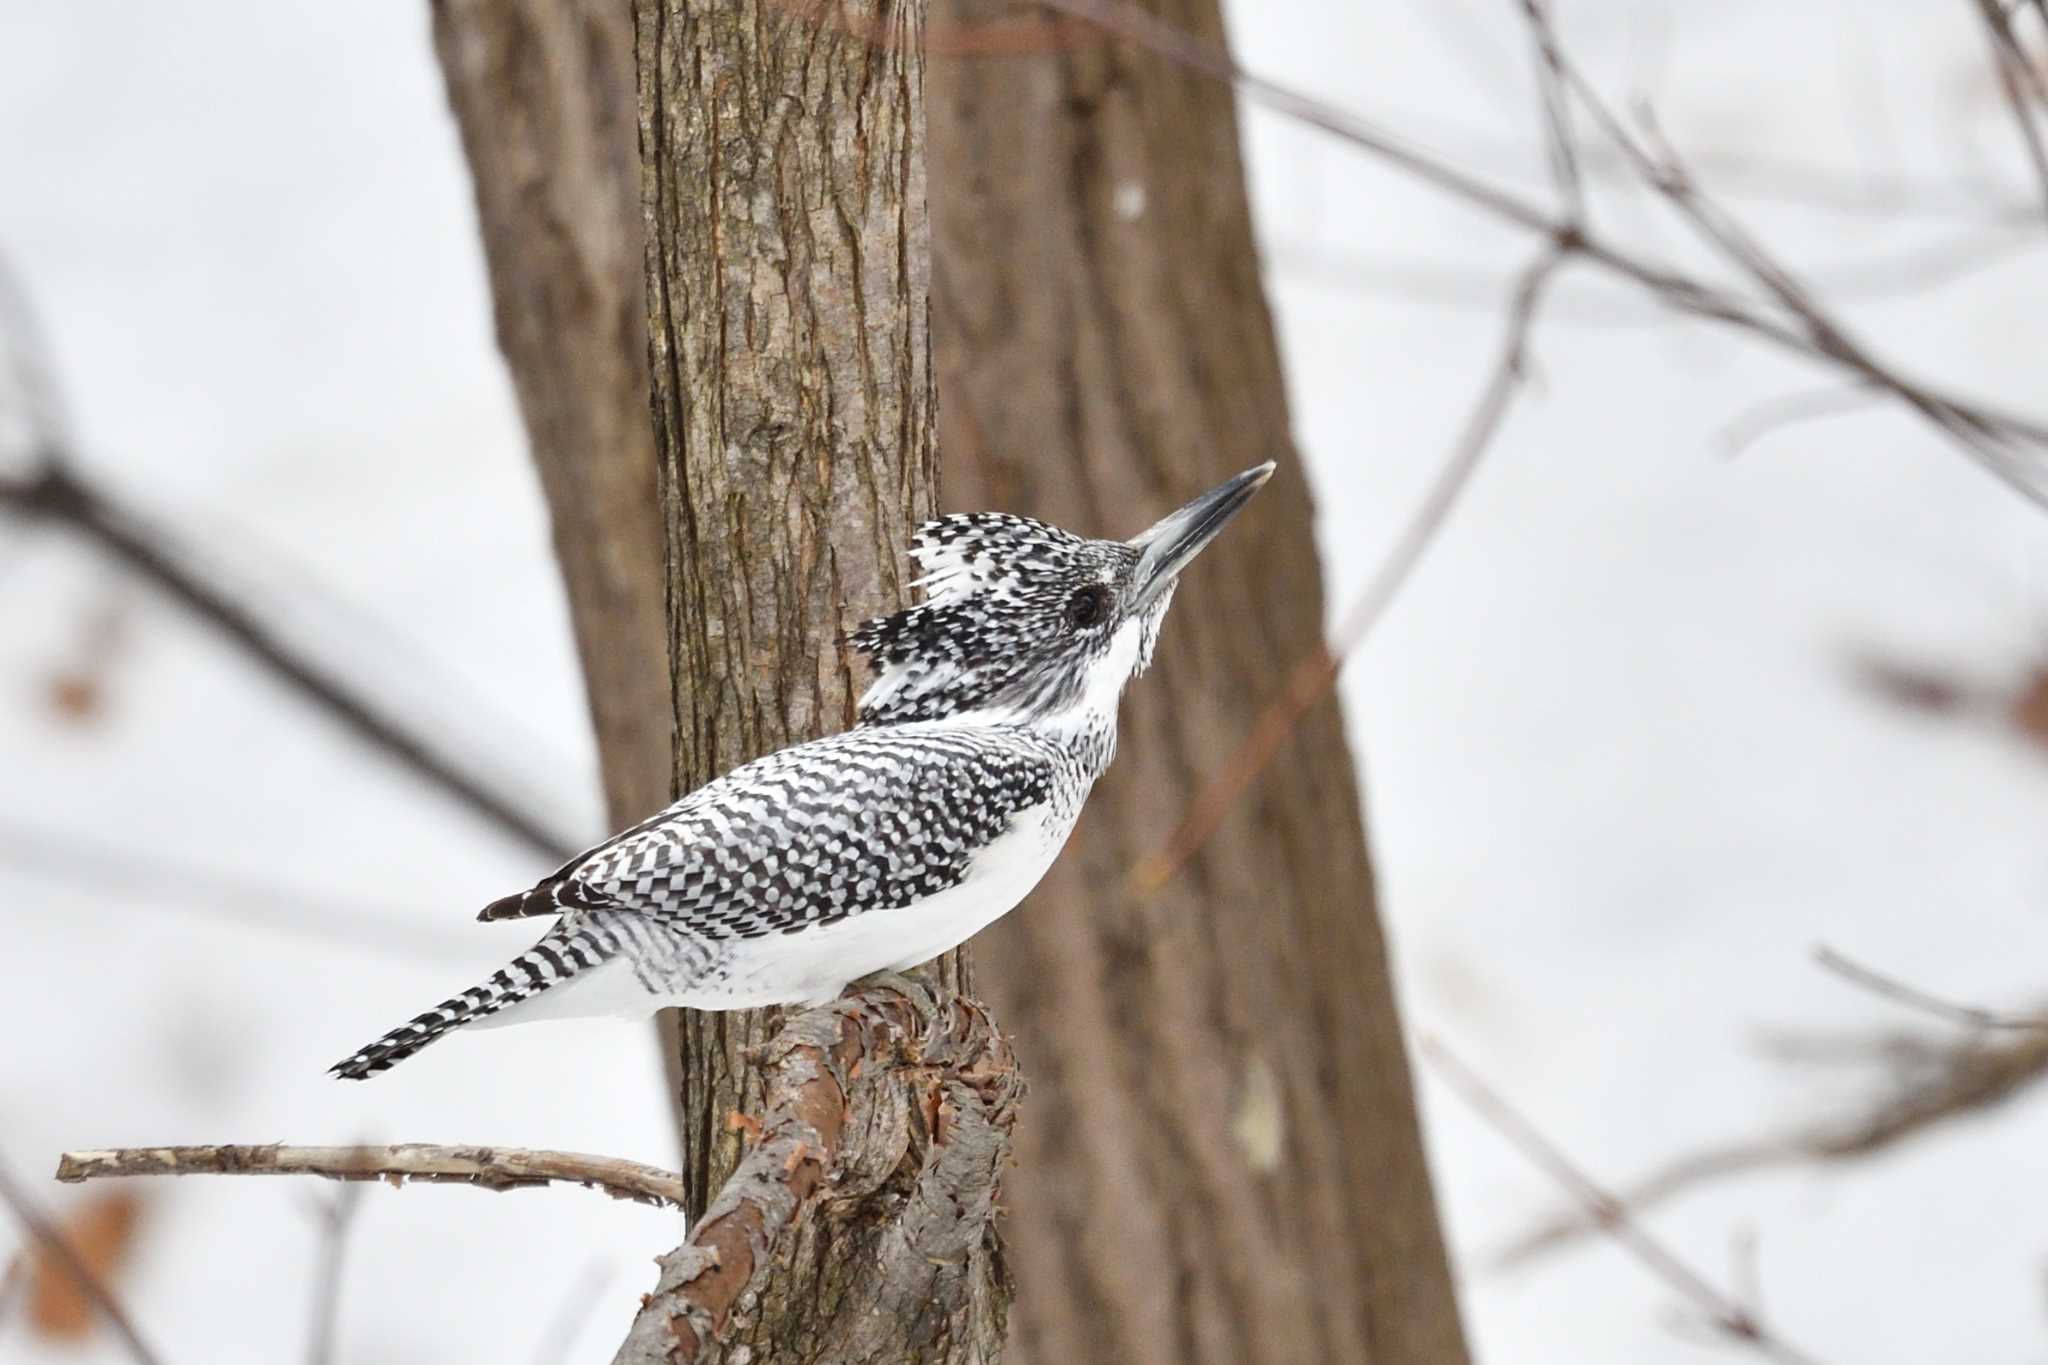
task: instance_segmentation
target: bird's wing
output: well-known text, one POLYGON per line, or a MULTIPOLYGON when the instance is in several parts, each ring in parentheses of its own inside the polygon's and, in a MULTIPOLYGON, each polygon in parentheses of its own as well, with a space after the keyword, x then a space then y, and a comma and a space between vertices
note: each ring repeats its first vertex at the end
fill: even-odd
POLYGON ((660 814, 581 856, 534 890, 507 901, 546 905, 513 913, 559 913, 571 909, 617 909, 681 922, 707 938, 754 937, 879 909, 906 905, 959 883, 979 850, 1010 828, 1017 815, 1048 800, 1061 758, 1052 746, 1023 732, 916 724, 848 732, 780 751, 702 787, 660 814))
POLYGON ((672 818, 688 802, 687 798, 577 854, 529 888, 495 900, 478 912, 477 919, 484 922, 523 917, 560 915, 572 910, 596 908, 585 903, 586 887, 575 879, 578 870, 672 818))

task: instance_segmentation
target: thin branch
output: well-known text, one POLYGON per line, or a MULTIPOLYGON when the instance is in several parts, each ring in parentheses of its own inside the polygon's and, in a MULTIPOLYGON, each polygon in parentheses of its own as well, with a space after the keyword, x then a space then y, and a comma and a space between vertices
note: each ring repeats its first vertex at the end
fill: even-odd
MULTIPOLYGON (((1496 310, 1498 305, 1500 273, 1440 259, 1338 250, 1305 241, 1279 238, 1261 246, 1261 265, 1278 279, 1301 279, 1449 308, 1496 310)), ((1841 261, 1814 278, 1834 298, 1872 299, 1929 293, 1955 281, 2003 265, 2020 254, 2041 250, 2047 243, 2031 225, 2023 231, 2009 226, 1967 231, 1936 242, 1841 261)), ((1640 326, 1660 318, 1655 300, 1565 296, 1550 302, 1545 313, 1546 322, 1604 326, 1640 326)), ((1872 389, 1872 401, 1890 398, 1888 393, 1872 389)))
POLYGON ((341 1289, 347 1245, 360 1206, 361 1186, 350 1184, 320 1208, 321 1238, 319 1261, 315 1274, 313 1307, 309 1337, 308 1365, 331 1365, 335 1359, 341 1289))
POLYGON ((2048 447, 2048 435, 2031 422, 2011 423, 2000 417, 1987 421, 1985 410, 1958 403, 1898 374, 1879 361, 1821 307, 1811 292, 1736 221, 1700 191, 1698 183, 1670 145, 1661 139, 1646 107, 1637 111, 1657 149, 1653 150, 1631 134, 1575 65, 1561 57, 1559 66, 1566 83, 1611 141, 1637 168, 1642 177, 1692 224, 1700 238, 1764 289, 1792 319, 1811 354, 1834 362, 1864 381, 1897 397, 1951 437, 1952 442, 2015 492, 2037 505, 2048 509, 2048 489, 2036 485, 2011 463, 1999 444, 2023 443, 2048 447))
POLYGON ((1267 766, 1305 713, 1331 689, 1344 663, 1383 616, 1444 525, 1491 444, 1526 377, 1528 341, 1545 286, 1576 249, 1577 237, 1568 235, 1558 240, 1524 271, 1515 290, 1501 352, 1464 423, 1459 439, 1395 545, 1344 611, 1330 641, 1299 661, 1283 691, 1266 707, 1229 757, 1218 766, 1190 801, 1176 829, 1163 846, 1136 862, 1127 879, 1129 892, 1141 900, 1159 892, 1202 847, 1252 780, 1267 766))
MULTIPOLYGON (((33 457, 40 451, 69 449, 73 422, 59 385, 45 327, 9 256, 0 252, 0 367, 0 373, 10 377, 26 410, 27 448, 20 453, 33 457)), ((15 452, 0 451, 0 457, 15 452)))
POLYGON ((1571 113, 1562 78, 1560 50, 1543 0, 1519 0, 1534 42, 1538 59, 1537 74, 1551 172, 1568 222, 1582 226, 1586 216, 1586 198, 1576 139, 1571 124, 1571 113))
MULTIPOLYGON (((1995 1108, 2048 1077, 2048 1028, 2013 1032, 2009 1040, 1986 1045, 1977 1038, 1933 1052, 1931 1075, 1880 1099, 1848 1118, 1794 1128, 1681 1156, 1629 1186, 1616 1197, 1620 1207, 1638 1213, 1711 1183, 1774 1168, 1862 1159, 1932 1131, 1947 1121, 1995 1108)), ((1544 1221, 1512 1239, 1494 1258, 1498 1266, 1515 1266, 1601 1230, 1598 1219, 1579 1209, 1544 1221)), ((1890 1045, 1882 1051, 1896 1056, 1900 1049, 1890 1045)))
POLYGON ((619 1158, 538 1149, 424 1144, 343 1147, 273 1146, 188 1146, 129 1148, 67 1152, 61 1156, 55 1179, 69 1183, 107 1177, 192 1175, 311 1175, 337 1180, 468 1184, 496 1191, 569 1183, 599 1190, 617 1199, 676 1208, 683 1207, 682 1178, 672 1172, 619 1158))
POLYGON ((4 1166, 0 1164, 0 1200, 7 1204, 30 1238, 50 1258, 60 1264, 113 1329, 134 1361, 141 1365, 161 1365, 161 1358, 147 1345, 114 1294, 50 1220, 29 1199, 4 1166))
POLYGON ((1974 0, 1993 50, 1991 54, 2000 89, 2015 124, 2044 201, 2048 206, 2048 152, 2028 100, 2030 94, 2035 103, 2048 110, 2048 88, 2018 40, 2000 0, 1974 0))
POLYGON ((247 606, 204 575, 164 531, 149 526, 120 499, 47 449, 39 469, 25 478, 0 477, 0 508, 69 528, 174 599, 240 647, 251 659, 365 742, 506 833, 553 860, 565 858, 582 846, 483 781, 432 741, 300 653, 247 606))
POLYGON ((1817 1359, 1787 1343, 1767 1326, 1756 1305, 1725 1293, 1643 1228, 1630 1215, 1624 1203, 1586 1175, 1524 1117, 1435 1040, 1425 1040, 1420 1049, 1441 1076, 1474 1111, 1565 1190, 1598 1228, 1631 1254, 1656 1277, 1695 1306, 1720 1335, 1782 1365, 1817 1365, 1817 1359))
POLYGON ((1764 401, 1730 419, 1714 437, 1714 443, 1725 455, 1739 455, 1763 438, 1789 425, 1832 417, 1867 407, 1883 396, 1863 385, 1833 386, 1790 394, 1764 401))
MULTIPOLYGON (((2003 185, 1995 182, 1844 170, 1828 164, 1778 156, 1767 150, 1706 149, 1694 152, 1693 162, 1707 169, 1733 194, 1848 215, 1871 215, 1888 219, 1905 215, 1937 216, 1985 224, 2037 227, 2041 210, 2031 200, 2013 197, 2003 185)), ((1581 162, 1590 179, 1634 181, 1636 175, 1623 156, 1605 149, 1581 147, 1581 162)), ((1492 149, 1488 159, 1504 159, 1506 153, 1492 149)))
MULTIPOLYGON (((1660 302, 1678 312, 1723 323, 1798 354, 1848 368, 1898 397, 1986 464, 1980 443, 1990 439, 2048 450, 2048 424, 1950 394, 1878 364, 1854 348, 1844 349, 1838 327, 1819 326, 1806 314, 1780 319, 1739 295, 1694 279, 1588 230, 1581 235, 1575 252, 1647 290, 1660 302)), ((1337 137, 1478 210, 1551 242, 1572 227, 1518 194, 1410 146, 1363 119, 1239 68, 1226 53, 1121 0, 1037 0, 1043 7, 1088 20, 1160 56, 1239 89, 1248 100, 1337 137)), ((2048 491, 2034 489, 2001 465, 1987 466, 2031 501, 2048 508, 2048 491)))
POLYGON ((1812 953, 1817 965, 1856 986, 1891 1002, 1958 1026, 1979 1031, 2048 1031, 2048 1017, 2008 1015, 1943 999, 1857 962, 1825 945, 1818 945, 1812 953))

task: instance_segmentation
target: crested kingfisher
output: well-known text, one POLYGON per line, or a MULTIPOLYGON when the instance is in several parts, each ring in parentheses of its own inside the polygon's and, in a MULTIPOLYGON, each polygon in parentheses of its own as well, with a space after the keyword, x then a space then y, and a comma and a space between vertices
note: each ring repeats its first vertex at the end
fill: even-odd
POLYGON ((1118 705, 1126 684, 1148 667, 1180 573, 1272 475, 1270 461, 1210 489, 1129 541, 1088 539, 1029 518, 993 513, 950 515, 920 525, 912 547, 924 602, 859 626, 850 639, 875 670, 852 730, 785 748, 737 768, 563 865, 531 888, 490 903, 478 918, 556 917, 539 940, 485 980, 387 1033, 331 1068, 340 1078, 367 1079, 461 1026, 607 1014, 646 1015, 671 1005, 712 1011, 831 1001, 851 982, 877 972, 907 969, 949 950, 1016 906, 1043 877, 1072 832, 1084 800, 1115 753, 1118 705))

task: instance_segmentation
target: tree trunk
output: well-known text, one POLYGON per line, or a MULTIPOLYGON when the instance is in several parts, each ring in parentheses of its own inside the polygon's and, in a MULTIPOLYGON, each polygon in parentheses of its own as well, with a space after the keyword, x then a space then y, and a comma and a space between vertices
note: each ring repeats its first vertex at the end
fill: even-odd
MULTIPOLYGON (((1354 769, 1336 704, 1322 703, 1204 851, 1156 898, 1141 903, 1125 890, 1132 865, 1167 838, 1200 777, 1218 765, 1323 629, 1323 602, 1306 479, 1291 450, 1282 376, 1258 274, 1229 90, 1084 27, 1059 24, 1036 55, 934 60, 928 79, 938 338, 949 504, 1027 512, 1093 534, 1130 534, 1198 490, 1271 455, 1283 469, 1182 586, 1152 674, 1131 688, 1119 757, 1091 801, 1079 834, 1038 893, 979 939, 982 984, 1017 1037, 1032 1085, 1007 1194, 1009 1257, 1019 1285, 1009 1361, 1181 1365, 1222 1362, 1454 1365, 1466 1357, 1375 905, 1354 769)), ((1215 0, 1150 0, 1145 8, 1215 44, 1224 40, 1215 0)), ((1013 17, 1001 2, 935 0, 934 31, 1013 17)))
MULTIPOLYGON (((839 9, 647 1, 635 17, 605 0, 435 0, 435 40, 474 176, 499 325, 551 509, 616 821, 629 821, 758 753, 850 724, 862 680, 842 638, 860 619, 903 604, 909 529, 935 507, 919 3, 839 9)), ((930 976, 940 991, 909 1019, 891 991, 802 1016, 777 1035, 773 1014, 689 1016, 677 1054, 691 1239, 668 1258, 620 1359, 990 1363, 999 1356, 1009 1292, 991 1220, 1021 1082, 984 1011, 957 1001, 965 954, 950 954, 930 976), (728 1115, 762 1113, 751 1154, 728 1115)))
MULTIPOLYGON (((862 679, 841 637, 860 620, 904 603, 909 529, 935 507, 919 3, 742 5, 723 0, 646 0, 636 14, 606 0, 435 0, 435 38, 474 175, 499 324, 552 513, 616 821, 628 821, 758 753, 850 724, 862 679)), ((1021 1082, 985 1012, 958 999, 965 954, 950 954, 909 994, 882 988, 774 1031, 773 1014, 689 1017, 679 1051, 690 1240, 667 1258, 619 1359, 977 1365, 999 1358, 1009 1291, 991 1220, 1021 1082)))
MULTIPOLYGON (((759 754, 852 725, 864 667, 843 639, 860 621, 908 602, 910 531, 936 508, 935 406, 928 336, 929 227, 925 209, 922 0, 864 0, 829 6, 773 0, 637 0, 636 13, 651 362, 663 519, 668 539, 669 649, 676 695, 675 787, 687 791, 759 754)), ((727 1115, 762 1105, 762 1080, 745 1055, 768 1041, 778 1021, 774 1012, 683 1015, 685 1173, 692 1213, 701 1210, 737 1164, 743 1146, 727 1115)), ((965 989, 963 952, 941 960, 939 985, 965 989)))

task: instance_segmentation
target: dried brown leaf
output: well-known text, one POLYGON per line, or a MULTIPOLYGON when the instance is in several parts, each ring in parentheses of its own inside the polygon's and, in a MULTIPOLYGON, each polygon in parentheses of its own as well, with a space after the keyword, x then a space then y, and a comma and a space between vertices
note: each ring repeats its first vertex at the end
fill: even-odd
POLYGON ((2022 737, 2037 747, 2048 749, 2048 663, 2036 668, 2014 695, 2008 709, 2009 719, 2022 737))
MULTIPOLYGON (((144 1201, 132 1192, 115 1188, 80 1202, 59 1225, 60 1233, 101 1284, 113 1285, 130 1261, 144 1201)), ((28 1284, 24 1317, 31 1330, 46 1340, 80 1342, 92 1333, 97 1320, 93 1302, 61 1260, 44 1249, 34 1246, 20 1253, 28 1284)))

